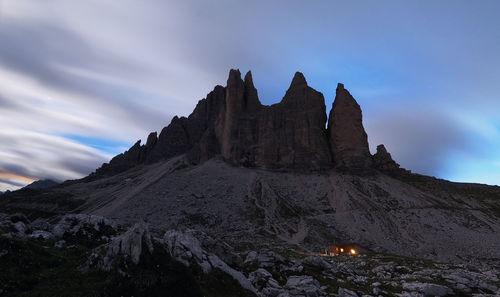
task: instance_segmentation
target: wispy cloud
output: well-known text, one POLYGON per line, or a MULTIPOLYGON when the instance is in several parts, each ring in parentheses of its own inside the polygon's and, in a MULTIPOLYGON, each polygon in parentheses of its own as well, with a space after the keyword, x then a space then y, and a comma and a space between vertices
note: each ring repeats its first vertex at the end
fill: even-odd
POLYGON ((109 159, 110 155, 104 154, 97 150, 64 138, 40 133, 14 129, 2 129, 0 132, 0 164, 0 182, 7 183, 12 185, 19 184, 25 184, 40 178, 49 178, 61 181, 68 179, 74 179, 79 178, 91 172, 96 168, 109 159))
MULTIPOLYGON (((304 72, 311 86, 324 93, 327 106, 331 106, 337 81, 344 82, 364 109, 365 123, 372 146, 383 141, 401 164, 413 170, 452 179, 449 162, 456 164, 454 171, 468 171, 462 163, 456 152, 467 154, 472 160, 485 155, 491 160, 498 160, 499 153, 491 149, 484 153, 484 147, 498 143, 499 125, 492 125, 500 107, 500 89, 496 81, 500 74, 500 42, 497 28, 500 24, 496 13, 500 8, 498 1, 484 1, 479 5, 456 1, 422 2, 321 1, 310 3, 299 1, 253 1, 249 2, 219 1, 151 1, 146 3, 129 0, 47 1, 0 1, 0 169, 16 175, 37 178, 55 177, 61 179, 82 177, 116 152, 166 125, 173 115, 187 115, 199 100, 217 84, 224 84, 228 68, 252 69, 261 100, 267 104, 275 103, 282 97, 292 75, 297 70, 304 72)), ((478 161, 486 173, 495 163, 478 161)), ((481 169, 475 172, 481 179, 481 169)))

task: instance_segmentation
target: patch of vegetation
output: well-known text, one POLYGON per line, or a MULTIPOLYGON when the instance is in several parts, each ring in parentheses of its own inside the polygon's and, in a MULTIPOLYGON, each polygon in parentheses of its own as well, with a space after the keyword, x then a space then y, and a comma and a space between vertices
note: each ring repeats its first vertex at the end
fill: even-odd
POLYGON ((76 268, 85 261, 88 250, 82 247, 77 247, 70 249, 58 249, 53 247, 53 242, 40 240, 25 241, 0 237, 0 250, 3 255, 0 262, 0 288, 3 292, 2 296, 96 296, 104 285, 103 281, 105 278, 102 273, 94 272, 82 275, 76 268))
POLYGON ((63 239, 67 242, 78 245, 84 246, 88 248, 94 248, 106 242, 108 237, 109 238, 119 233, 119 231, 125 231, 119 229, 117 230, 101 221, 98 226, 98 230, 93 228, 95 227, 84 224, 81 229, 77 232, 73 234, 69 232, 64 234, 63 239))
POLYGON ((122 264, 117 268, 127 274, 120 274, 115 271, 109 274, 107 283, 101 296, 165 296, 168 292, 168 296, 179 297, 201 297, 203 294, 199 282, 200 276, 194 273, 182 264, 172 259, 168 253, 157 245, 154 250, 153 254, 143 253, 138 266, 126 261, 118 261, 122 264))
POLYGON ((28 240, 12 239, 0 236, 0 296, 99 296, 104 297, 127 296, 154 296, 195 297, 256 296, 251 292, 244 289, 230 276, 219 270, 214 270, 206 276, 199 268, 188 268, 174 259, 162 248, 156 245, 153 254, 142 253, 140 264, 136 265, 125 259, 120 259, 118 268, 108 272, 91 269, 85 272, 81 270, 91 252, 90 248, 77 244, 72 248, 54 248, 54 241, 42 240, 28 240))
POLYGON ((21 213, 27 216, 30 220, 34 220, 38 218, 48 218, 59 214, 68 213, 72 211, 83 204, 83 200, 73 198, 73 194, 65 192, 56 191, 48 189, 23 189, 7 193, 1 196, 0 201, 0 209, 6 213, 21 213))
POLYGON ((255 297, 256 295, 250 291, 243 288, 241 286, 237 281, 227 274, 220 270, 214 268, 208 275, 202 276, 199 282, 204 296, 209 297, 231 297, 235 296, 248 297, 255 297))

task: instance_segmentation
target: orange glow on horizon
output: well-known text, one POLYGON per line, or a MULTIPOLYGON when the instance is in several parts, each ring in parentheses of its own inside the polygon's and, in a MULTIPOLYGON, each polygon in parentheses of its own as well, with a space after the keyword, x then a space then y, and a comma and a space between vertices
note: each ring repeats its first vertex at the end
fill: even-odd
POLYGON ((37 180, 30 177, 27 177, 11 173, 1 172, 0 173, 0 179, 11 179, 18 180, 31 183, 37 180))

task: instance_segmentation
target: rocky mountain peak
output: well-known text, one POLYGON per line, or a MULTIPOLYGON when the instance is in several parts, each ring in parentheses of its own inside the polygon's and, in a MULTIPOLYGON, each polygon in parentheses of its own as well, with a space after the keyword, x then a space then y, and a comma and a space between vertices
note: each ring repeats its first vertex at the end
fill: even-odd
POLYGON ((376 154, 390 158, 392 161, 392 158, 390 154, 387 150, 383 144, 379 144, 381 145, 378 145, 376 149, 377 149, 377 150, 376 154))
POLYGON ((254 88, 253 80, 251 71, 248 71, 245 76, 244 78, 244 82, 245 86, 252 88, 254 88))
POLYGON ((293 78, 291 83, 290 88, 297 86, 302 86, 306 85, 307 87, 307 82, 304 76, 301 72, 296 72, 293 78))
POLYGON ((251 112, 255 112, 260 109, 261 105, 258 95, 257 89, 254 87, 252 75, 251 71, 248 71, 245 76, 244 81, 244 97, 245 103, 244 108, 249 111, 251 112))
POLYGON ((345 89, 343 84, 339 83, 336 90, 336 96, 331 108, 328 125, 328 133, 331 150, 334 154, 334 160, 337 167, 341 169, 350 169, 356 171, 363 171, 371 166, 371 156, 368 145, 367 136, 362 123, 362 112, 359 105, 349 91, 345 89))
POLYGON ((231 69, 227 80, 227 87, 231 87, 236 84, 237 85, 238 85, 242 84, 241 75, 239 69, 231 69))
POLYGON ((372 158, 368 148, 367 136, 362 123, 362 112, 360 106, 342 83, 338 83, 334 100, 326 129, 327 118, 325 102, 323 94, 308 86, 304 75, 300 72, 296 72, 281 102, 270 106, 262 105, 253 82, 252 73, 248 71, 243 80, 239 69, 230 69, 226 87, 218 86, 203 99, 199 101, 192 114, 187 117, 174 117, 169 125, 163 129, 158 138, 156 132, 150 134, 145 145, 137 143, 126 152, 117 156, 96 171, 96 175, 111 175, 128 169, 142 163, 151 163, 185 153, 193 163, 201 163, 219 154, 229 163, 251 167, 278 169, 288 169, 304 171, 336 168, 353 172, 363 173, 370 172, 372 168, 380 169, 385 167, 381 165, 383 160, 389 160, 382 150, 376 157, 372 158), (377 165, 373 165, 374 159, 377 165))
POLYGON ((153 148, 156 143, 158 139, 157 136, 157 132, 153 132, 148 135, 148 136, 146 144, 146 147, 153 148))

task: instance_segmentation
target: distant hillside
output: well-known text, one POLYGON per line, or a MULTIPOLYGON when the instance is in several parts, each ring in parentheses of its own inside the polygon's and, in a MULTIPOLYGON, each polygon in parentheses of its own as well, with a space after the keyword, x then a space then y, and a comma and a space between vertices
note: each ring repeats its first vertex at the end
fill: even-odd
POLYGON ((26 189, 46 189, 54 186, 58 184, 60 184, 59 183, 50 179, 45 179, 43 180, 39 180, 32 183, 24 187, 26 189))

